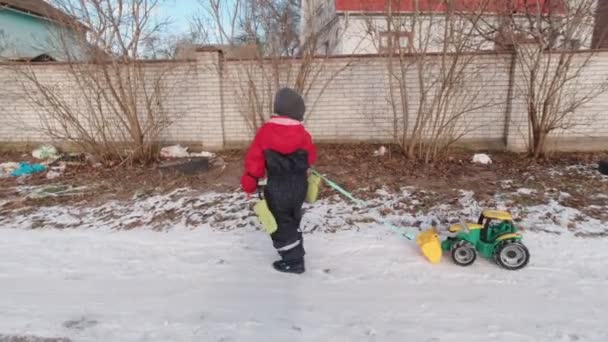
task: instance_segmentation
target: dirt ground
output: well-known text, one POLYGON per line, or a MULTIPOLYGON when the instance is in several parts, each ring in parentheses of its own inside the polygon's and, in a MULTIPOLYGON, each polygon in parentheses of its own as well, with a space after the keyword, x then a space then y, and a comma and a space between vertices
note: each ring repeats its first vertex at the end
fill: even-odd
MULTIPOLYGON (((470 163, 473 153, 468 151, 454 151, 448 160, 431 164, 413 163, 395 151, 376 158, 373 152, 379 147, 374 145, 320 145, 319 150, 319 160, 315 168, 347 189, 360 189, 354 192, 361 198, 369 197, 379 188, 399 189, 405 187, 413 187, 433 193, 428 196, 429 205, 454 198, 454 193, 460 190, 474 191, 477 200, 488 199, 504 189, 530 189, 536 192, 522 194, 517 201, 523 201, 522 205, 532 205, 544 202, 546 192, 559 191, 571 194, 566 200, 568 205, 581 210, 594 217, 608 220, 608 213, 594 212, 594 205, 605 205, 603 196, 589 196, 589 194, 608 194, 608 183, 593 167, 601 159, 608 159, 608 153, 584 153, 554 154, 546 160, 534 162, 520 154, 488 152, 494 162, 490 165, 481 165, 470 163)), ((70 203, 92 204, 112 200, 127 200, 143 194, 168 192, 180 188, 190 188, 202 191, 231 192, 239 189, 239 182, 243 166, 244 151, 228 151, 219 154, 209 171, 190 176, 162 173, 155 164, 147 167, 97 168, 87 164, 68 165, 64 174, 59 178, 49 180, 42 174, 23 179, 0 178, 0 198, 17 198, 23 194, 16 189, 27 187, 37 187, 45 185, 58 185, 84 189, 71 196, 55 196, 39 198, 24 198, 4 204, 0 211, 14 210, 21 206, 36 207, 70 203)), ((31 156, 13 153, 0 154, 0 162, 32 160, 31 156)), ((330 191, 326 186, 325 194, 330 191)))

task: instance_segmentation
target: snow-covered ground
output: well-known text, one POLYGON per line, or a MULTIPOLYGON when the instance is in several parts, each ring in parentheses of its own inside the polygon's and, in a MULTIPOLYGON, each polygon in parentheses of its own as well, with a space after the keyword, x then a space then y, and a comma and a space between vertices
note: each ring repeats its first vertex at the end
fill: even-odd
MULTIPOLYGON (((64 337, 74 341, 435 341, 447 342, 608 341, 608 292, 608 266, 607 223, 566 205, 568 194, 557 191, 548 192, 546 203, 530 206, 518 206, 517 197, 535 194, 532 189, 509 189, 480 204, 472 192, 463 191, 437 204, 429 192, 405 187, 399 194, 381 190, 363 205, 356 206, 333 197, 308 207, 303 221, 308 272, 300 276, 279 274, 269 266, 276 257, 268 237, 258 229, 248 201, 242 194, 199 193, 184 189, 168 194, 145 195, 129 201, 22 208, 0 212, 0 342, 11 336, 64 337), (393 230, 395 226, 412 233, 438 223, 441 229, 451 222, 475 218, 483 207, 510 209, 525 232, 525 242, 533 255, 528 268, 511 273, 482 258, 469 268, 456 267, 446 255, 440 265, 431 265, 419 255, 415 244, 393 230)), ((598 197, 595 205, 599 211, 608 210, 608 200, 598 197)), ((0 207, 7 208, 8 199, 0 207)))
MULTIPOLYGON (((530 189, 508 189, 497 193, 490 201, 477 202, 472 191, 461 191, 453 197, 439 201, 433 197, 434 193, 414 188, 405 188, 396 193, 380 189, 360 206, 343 200, 337 195, 319 201, 312 206, 306 205, 302 227, 305 232, 329 232, 375 228, 379 225, 389 224, 408 229, 426 229, 437 224, 444 229, 451 223, 458 223, 461 219, 476 220, 483 208, 511 210, 522 229, 560 234, 570 232, 582 236, 608 236, 608 224, 562 203, 570 195, 553 189, 547 190, 545 203, 531 206, 520 205, 518 198, 535 192, 530 189)), ((0 210, 0 227, 24 229, 52 228, 107 229, 127 229, 142 228, 160 231, 168 231, 180 227, 188 229, 239 230, 257 230, 257 221, 251 208, 255 199, 248 199, 241 193, 202 193, 188 189, 178 189, 171 193, 146 195, 127 201, 111 201, 93 205, 81 203, 43 207, 25 207, 11 211, 3 216, 0 210)), ((608 197, 603 194, 591 194, 597 201, 596 210, 608 212, 608 197)), ((0 201, 0 209, 9 203, 0 201)), ((33 192, 29 188, 23 192, 33 192)))
POLYGON ((461 342, 490 341, 608 341, 608 293, 607 240, 529 232, 524 238, 532 253, 531 263, 526 269, 516 272, 506 271, 483 259, 466 269, 453 265, 446 256, 440 265, 430 265, 419 255, 413 243, 388 230, 379 229, 356 232, 320 233, 306 236, 308 272, 300 276, 278 274, 269 265, 276 258, 264 233, 241 230, 225 232, 175 230, 170 232, 89 230, 4 230, 0 231, 0 335, 29 335, 69 338, 73 341, 447 341, 461 342))

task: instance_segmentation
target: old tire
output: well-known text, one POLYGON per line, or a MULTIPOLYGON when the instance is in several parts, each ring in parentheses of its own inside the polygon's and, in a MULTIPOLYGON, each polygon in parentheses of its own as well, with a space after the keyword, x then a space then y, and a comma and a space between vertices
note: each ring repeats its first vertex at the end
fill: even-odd
POLYGON ((608 175, 608 160, 604 160, 599 162, 599 166, 598 168, 600 173, 605 174, 603 175, 608 175))
POLYGON ((519 242, 505 242, 500 245, 497 249, 495 253, 495 259, 498 265, 506 269, 511 270, 518 270, 524 268, 528 264, 530 257, 530 253, 526 246, 519 242))
POLYGON ((476 259, 477 255, 476 251, 471 244, 461 241, 455 245, 452 249, 451 253, 453 261, 458 265, 463 266, 468 266, 474 263, 476 259))

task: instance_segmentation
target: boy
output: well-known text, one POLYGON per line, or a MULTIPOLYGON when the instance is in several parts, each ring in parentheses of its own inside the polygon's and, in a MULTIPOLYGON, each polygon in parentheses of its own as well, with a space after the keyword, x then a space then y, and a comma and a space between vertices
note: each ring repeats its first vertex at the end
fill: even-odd
POLYGON ((307 180, 309 168, 316 162, 317 154, 311 137, 302 124, 305 111, 305 106, 303 98, 293 90, 288 88, 283 88, 276 93, 274 101, 274 114, 272 118, 260 128, 246 155, 245 162, 245 172, 241 179, 241 184, 244 191, 250 194, 256 192, 258 180, 267 174, 267 184, 263 192, 269 208, 277 222, 278 230, 270 236, 274 245, 282 259, 272 263, 276 271, 299 274, 305 272, 304 257, 305 253, 300 225, 302 214, 301 209, 306 196, 308 184, 307 180))

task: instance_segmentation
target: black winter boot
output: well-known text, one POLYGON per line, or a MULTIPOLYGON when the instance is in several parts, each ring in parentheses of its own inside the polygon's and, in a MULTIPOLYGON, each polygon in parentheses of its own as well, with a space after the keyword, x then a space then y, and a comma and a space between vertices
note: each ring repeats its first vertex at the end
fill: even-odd
POLYGON ((274 269, 280 272, 287 273, 301 274, 305 272, 305 265, 303 257, 302 259, 288 260, 280 260, 273 263, 274 269))

